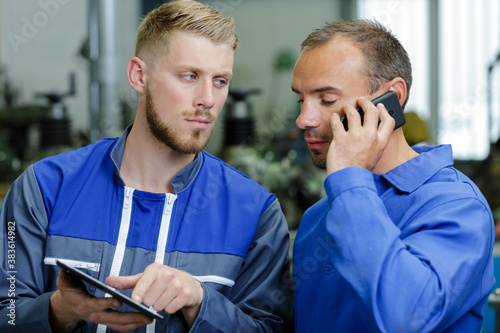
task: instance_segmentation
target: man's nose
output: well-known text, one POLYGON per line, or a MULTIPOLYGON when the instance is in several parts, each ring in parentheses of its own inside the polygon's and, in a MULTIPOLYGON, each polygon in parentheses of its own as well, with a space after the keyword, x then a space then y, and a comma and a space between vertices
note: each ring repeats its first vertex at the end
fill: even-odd
POLYGON ((299 115, 296 120, 296 124, 300 129, 315 128, 320 126, 320 122, 319 115, 316 109, 312 103, 308 101, 304 100, 301 104, 301 110, 299 115))
POLYGON ((200 83, 194 103, 196 108, 211 109, 214 105, 214 96, 213 89, 214 89, 211 79, 210 81, 206 80, 201 82, 200 83))

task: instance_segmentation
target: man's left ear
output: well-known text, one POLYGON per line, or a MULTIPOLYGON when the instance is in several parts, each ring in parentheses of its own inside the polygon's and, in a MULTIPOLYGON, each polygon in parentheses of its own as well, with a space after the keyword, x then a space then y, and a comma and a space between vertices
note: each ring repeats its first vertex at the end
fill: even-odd
POLYGON ((405 82, 402 78, 398 77, 395 78, 386 84, 390 85, 389 86, 389 91, 393 91, 397 94, 400 105, 402 105, 406 101, 407 95, 406 83, 405 82))

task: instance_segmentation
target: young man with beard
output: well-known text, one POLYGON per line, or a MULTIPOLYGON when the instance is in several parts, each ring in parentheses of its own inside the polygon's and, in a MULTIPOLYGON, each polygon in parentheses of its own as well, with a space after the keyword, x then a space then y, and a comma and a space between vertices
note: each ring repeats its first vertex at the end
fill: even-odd
POLYGON ((447 145, 410 148, 400 127, 394 131, 395 121, 382 104, 375 105, 370 101, 388 91, 394 91, 404 109, 412 81, 411 66, 407 53, 396 38, 377 22, 356 20, 329 23, 310 34, 302 44, 302 52, 295 66, 292 87, 301 104, 301 112, 295 123, 302 129, 316 166, 328 170, 324 185, 328 195, 311 207, 303 216, 294 245, 293 265, 294 273, 294 319, 296 332, 480 332, 482 322, 482 308, 494 284, 492 250, 494 241, 493 220, 488 204, 472 181, 454 168, 451 147, 447 145), (344 114, 348 121, 347 131, 340 120, 344 114), (364 122, 356 110, 359 105, 364 112, 364 122))
POLYGON ((276 198, 254 182, 204 150, 228 93, 237 41, 233 21, 208 6, 189 0, 179 0, 160 6, 145 17, 138 31, 135 57, 130 60, 127 69, 129 83, 139 94, 136 120, 120 138, 103 140, 78 150, 45 159, 29 167, 11 187, 2 210, 2 280, 0 284, 3 310, 0 315, 2 333, 8 330, 41 332, 75 330, 104 332, 108 328, 121 331, 156 332, 282 332, 287 330, 290 310, 289 298, 288 233, 286 222, 276 198), (125 306, 116 311, 121 303, 90 286, 83 288, 55 265, 56 260, 65 261, 161 313, 165 319, 153 321, 125 306), (16 295, 9 297, 7 230, 9 223, 15 225, 16 249, 16 295), (10 300, 15 302, 16 328, 7 324, 10 300))

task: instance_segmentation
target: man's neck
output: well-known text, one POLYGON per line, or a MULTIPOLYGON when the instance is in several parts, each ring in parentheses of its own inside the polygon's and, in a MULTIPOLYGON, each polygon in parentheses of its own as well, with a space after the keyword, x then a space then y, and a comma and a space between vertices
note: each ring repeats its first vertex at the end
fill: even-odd
POLYGON ((171 184, 173 177, 193 161, 195 156, 194 154, 183 154, 175 151, 163 144, 159 142, 151 135, 144 135, 149 132, 137 128, 135 123, 126 140, 120 171, 121 176, 127 186, 144 191, 155 193, 173 193, 174 190, 171 184))
POLYGON ((387 146, 385 150, 374 169, 373 172, 379 174, 383 174, 410 160, 418 155, 408 144, 401 129, 395 131, 391 137, 387 146))

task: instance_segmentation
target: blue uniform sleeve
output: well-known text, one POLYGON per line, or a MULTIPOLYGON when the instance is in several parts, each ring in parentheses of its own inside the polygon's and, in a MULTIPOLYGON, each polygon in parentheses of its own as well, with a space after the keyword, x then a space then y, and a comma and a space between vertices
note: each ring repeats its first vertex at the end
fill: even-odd
POLYGON ((50 293, 44 293, 43 260, 43 252, 47 226, 46 214, 40 191, 33 170, 32 165, 13 183, 4 201, 0 217, 1 222, 0 231, 1 240, 0 247, 0 332, 7 332, 12 331, 19 332, 50 332, 49 315, 50 293))
POLYGON ((408 209, 396 208, 402 211, 401 221, 393 221, 387 208, 377 191, 372 174, 366 170, 353 167, 341 170, 328 176, 325 182, 329 203, 327 230, 335 246, 331 247, 333 264, 352 290, 356 305, 367 326, 386 332, 419 332, 442 331, 470 310, 483 302, 492 288, 492 279, 482 279, 484 272, 493 267, 487 263, 492 260, 493 234, 493 223, 490 210, 474 193, 470 185, 459 182, 450 182, 449 186, 441 183, 435 188, 420 188, 421 193, 412 193, 408 209))
POLYGON ((242 267, 231 293, 228 298, 207 286, 204 286, 204 297, 199 315, 190 332, 290 332, 290 316, 291 312, 290 295, 290 275, 288 255, 289 245, 289 236, 287 224, 277 200, 275 200, 264 213, 261 217, 253 240, 242 267))

